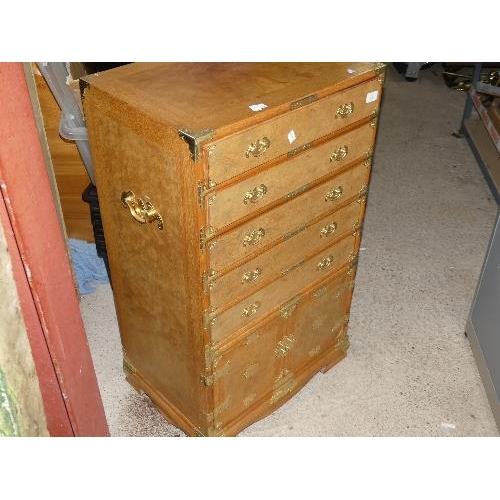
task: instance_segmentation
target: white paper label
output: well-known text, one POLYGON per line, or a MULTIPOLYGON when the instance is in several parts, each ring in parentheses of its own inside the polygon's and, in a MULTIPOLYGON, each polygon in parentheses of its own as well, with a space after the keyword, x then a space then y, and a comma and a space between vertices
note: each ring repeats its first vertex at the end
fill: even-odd
POLYGON ((449 429, 455 429, 456 427, 456 425, 452 423, 443 422, 442 424, 441 422, 441 427, 449 429))
POLYGON ((260 104, 254 104, 249 106, 250 109, 255 112, 260 111, 268 107, 267 106, 267 105, 263 103, 258 103, 260 104))
POLYGON ((374 90, 376 91, 369 92, 366 96, 366 103, 368 103, 376 101, 378 96, 378 90, 374 90))
POLYGON ((291 145, 296 139, 296 136, 294 131, 292 128, 288 134, 288 140, 291 145))

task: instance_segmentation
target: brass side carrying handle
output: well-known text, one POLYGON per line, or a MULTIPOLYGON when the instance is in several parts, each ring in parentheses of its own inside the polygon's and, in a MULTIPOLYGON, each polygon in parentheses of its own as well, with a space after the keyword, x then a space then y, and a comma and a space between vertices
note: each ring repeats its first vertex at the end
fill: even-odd
POLYGON ((345 146, 341 146, 336 149, 335 150, 330 157, 330 162, 343 160, 348 154, 349 149, 347 145, 343 145, 345 146))
POLYGON ((156 220, 159 231, 164 229, 163 219, 159 212, 154 207, 147 196, 143 198, 136 197, 133 191, 123 191, 121 195, 121 202, 124 207, 129 209, 132 216, 135 220, 142 224, 155 222, 156 220))
POLYGON ((253 203, 255 203, 264 196, 267 192, 267 186, 263 184, 260 185, 251 190, 245 193, 244 198, 243 200, 244 204, 253 203))
POLYGON ((342 185, 338 187, 333 189, 328 192, 325 196, 325 202, 332 201, 339 199, 343 195, 343 190, 342 185))
POLYGON ((270 146, 271 142, 269 138, 263 137, 255 142, 250 144, 247 149, 245 153, 246 158, 250 158, 250 155, 257 157, 263 154, 270 146))
POLYGON ((345 103, 339 106, 336 111, 335 118, 340 118, 344 119, 354 112, 354 103, 352 102, 348 102, 350 103, 345 103))

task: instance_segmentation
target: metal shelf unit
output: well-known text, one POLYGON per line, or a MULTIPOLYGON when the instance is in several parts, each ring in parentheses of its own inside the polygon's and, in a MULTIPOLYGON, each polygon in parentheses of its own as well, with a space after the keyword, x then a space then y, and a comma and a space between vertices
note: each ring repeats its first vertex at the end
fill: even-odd
POLYGON ((496 96, 500 96, 500 88, 498 87, 480 82, 482 63, 476 63, 475 65, 472 83, 468 93, 460 128, 460 133, 466 138, 496 201, 500 206, 500 133, 495 127, 490 118, 487 111, 479 99, 478 92, 485 93, 496 96), (477 118, 471 116, 474 107, 477 112, 477 118))

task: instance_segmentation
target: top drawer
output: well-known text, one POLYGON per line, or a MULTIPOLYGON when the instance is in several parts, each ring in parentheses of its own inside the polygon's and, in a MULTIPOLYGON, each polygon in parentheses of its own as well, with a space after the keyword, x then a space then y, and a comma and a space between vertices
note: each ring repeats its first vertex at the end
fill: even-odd
POLYGON ((218 184, 272 159, 294 150, 310 142, 367 117, 378 108, 381 84, 375 79, 331 95, 311 104, 285 114, 203 146, 204 157, 208 159, 208 178, 218 184))

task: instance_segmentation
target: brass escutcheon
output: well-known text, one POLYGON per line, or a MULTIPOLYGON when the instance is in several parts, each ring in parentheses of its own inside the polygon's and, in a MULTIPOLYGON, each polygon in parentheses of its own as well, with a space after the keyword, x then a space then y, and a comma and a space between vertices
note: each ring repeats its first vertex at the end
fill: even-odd
POLYGON ((271 142, 267 137, 263 137, 254 143, 250 144, 247 149, 245 153, 246 158, 250 158, 250 155, 257 157, 264 153, 270 146, 271 142))
POLYGON ((281 341, 279 341, 275 349, 275 354, 277 357, 281 357, 285 356, 288 352, 293 346, 293 345, 296 340, 292 335, 288 336, 287 334, 281 341))
POLYGON ((136 196, 133 191, 123 191, 121 195, 121 202, 124 208, 128 208, 133 218, 141 224, 156 222, 159 230, 164 230, 163 218, 155 208, 150 201, 150 200, 146 195, 143 199, 136 196))
POLYGON ((326 269, 332 265, 334 261, 334 256, 332 255, 328 255, 330 256, 326 257, 320 261, 317 265, 317 269, 320 270, 326 269))
POLYGON ((284 318, 288 318, 292 315, 296 308, 298 303, 299 303, 299 299, 298 297, 294 297, 294 298, 284 304, 280 307, 279 312, 280 317, 284 318))
POLYGON ((339 106, 336 111, 335 118, 341 117, 343 119, 345 118, 354 112, 354 103, 352 102, 348 102, 350 103, 345 103, 339 106))
POLYGON ((265 230, 262 228, 257 229, 259 230, 254 230, 249 233, 247 233, 243 239, 243 246, 255 245, 256 244, 265 236, 265 230))
POLYGON ((342 185, 338 187, 333 189, 328 192, 325 196, 325 200, 326 202, 331 201, 338 199, 342 196, 343 192, 343 190, 342 185))
POLYGON ((249 317, 256 313, 261 304, 258 300, 257 302, 251 304, 243 309, 241 316, 242 317, 249 317))
POLYGON ((334 151, 330 157, 330 162, 343 160, 348 154, 349 149, 347 145, 346 145, 338 147, 335 151, 334 151))
POLYGON ((248 271, 247 272, 243 274, 241 282, 242 284, 247 283, 254 281, 259 278, 262 273, 262 269, 258 268, 256 268, 256 269, 248 271))
POLYGON ((244 379, 248 379, 254 376, 257 372, 259 367, 259 363, 255 362, 251 362, 245 369, 243 373, 244 379))
POLYGON ((254 189, 249 191, 245 193, 244 198, 243 200, 244 204, 253 203, 257 202, 260 199, 267 193, 267 186, 263 184, 259 185, 261 186, 256 186, 254 189))
POLYGON ((335 233, 335 232, 337 228, 337 222, 333 222, 323 227, 320 232, 320 237, 328 237, 335 233))

